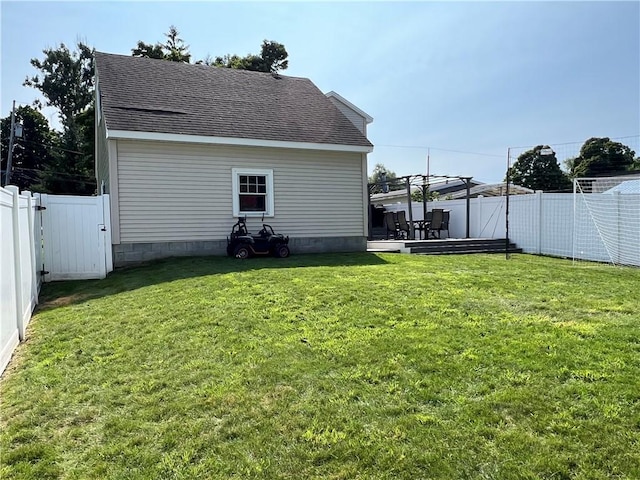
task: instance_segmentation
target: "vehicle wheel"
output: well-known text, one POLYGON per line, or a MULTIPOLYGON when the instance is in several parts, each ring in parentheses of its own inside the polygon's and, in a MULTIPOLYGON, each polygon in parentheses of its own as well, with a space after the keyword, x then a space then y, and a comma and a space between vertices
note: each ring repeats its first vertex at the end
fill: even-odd
POLYGON ((290 254, 290 250, 288 246, 283 244, 276 247, 274 254, 276 257, 281 258, 285 258, 289 256, 290 254))
POLYGON ((240 245, 235 248, 234 253, 234 257, 240 259, 245 259, 250 257, 251 253, 250 249, 245 245, 240 245))

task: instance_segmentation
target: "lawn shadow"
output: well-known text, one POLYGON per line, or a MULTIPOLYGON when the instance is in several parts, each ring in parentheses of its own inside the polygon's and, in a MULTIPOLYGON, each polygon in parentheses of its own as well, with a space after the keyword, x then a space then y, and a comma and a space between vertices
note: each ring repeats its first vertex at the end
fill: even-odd
POLYGON ((152 285, 190 278, 258 270, 319 267, 361 266, 386 264, 387 262, 375 253, 358 252, 354 253, 311 254, 296 255, 283 259, 278 259, 271 257, 262 257, 244 260, 221 256, 175 257, 152 261, 132 266, 117 269, 102 280, 81 280, 54 282, 43 284, 36 313, 60 307, 81 303, 91 299, 99 298, 152 285))

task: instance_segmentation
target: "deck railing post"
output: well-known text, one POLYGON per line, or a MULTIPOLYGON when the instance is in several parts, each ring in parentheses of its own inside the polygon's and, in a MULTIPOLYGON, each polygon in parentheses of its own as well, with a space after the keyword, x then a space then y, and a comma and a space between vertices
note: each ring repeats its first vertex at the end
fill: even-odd
POLYGON ((410 177, 406 177, 405 180, 407 194, 408 202, 408 219, 410 228, 409 231, 409 238, 412 240, 416 239, 414 234, 415 230, 413 222, 412 205, 411 190, 411 186, 410 177))

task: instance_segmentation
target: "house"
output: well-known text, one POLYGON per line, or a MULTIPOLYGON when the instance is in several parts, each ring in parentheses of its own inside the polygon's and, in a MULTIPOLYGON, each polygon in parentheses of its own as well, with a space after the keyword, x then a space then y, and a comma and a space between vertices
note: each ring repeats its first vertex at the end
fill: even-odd
MULTIPOLYGON (((459 179, 453 179, 446 181, 441 181, 433 183, 429 185, 429 192, 438 194, 438 200, 451 200, 455 199, 466 198, 467 194, 467 190, 465 182, 459 179)), ((506 183, 502 183, 488 184, 471 179, 469 182, 469 198, 475 198, 479 196, 501 196, 506 195, 506 183)), ((395 190, 386 193, 379 193, 370 195, 370 203, 376 205, 387 205, 395 203, 407 203, 407 197, 406 188, 395 190)), ((526 194, 535 193, 531 189, 510 183, 509 188, 510 195, 526 194)), ((411 192, 421 192, 421 186, 411 185, 411 192)))
POLYGON ((277 231, 289 235, 291 252, 365 251, 367 235, 367 155, 374 148, 366 136, 366 126, 373 118, 333 92, 325 96, 309 79, 96 52, 96 174, 100 192, 110 194, 113 253, 115 266, 166 256, 224 254, 227 237, 238 216, 246 216, 249 230, 258 232, 263 219, 277 231))
MULTIPOLYGON (((466 181, 454 177, 453 179, 443 180, 435 182, 429 184, 429 192, 438 194, 438 199, 444 199, 454 192, 462 191, 466 193, 466 181)), ((400 183, 400 188, 396 185, 397 190, 392 190, 386 193, 378 193, 370 195, 370 200, 372 204, 380 204, 407 203, 407 190, 400 183)), ((421 185, 410 185, 411 194, 423 191, 421 185)), ((481 184, 481 182, 471 179, 469 181, 471 188, 481 184)))
MULTIPOLYGON (((487 197, 505 196, 507 193, 507 186, 505 182, 489 184, 481 183, 470 188, 469 195, 470 198, 476 198, 480 196, 487 197)), ((509 195, 522 195, 535 193, 534 190, 517 184, 509 183, 509 195)), ((455 199, 466 198, 468 192, 459 190, 451 193, 446 196, 446 199, 454 200, 455 199)))

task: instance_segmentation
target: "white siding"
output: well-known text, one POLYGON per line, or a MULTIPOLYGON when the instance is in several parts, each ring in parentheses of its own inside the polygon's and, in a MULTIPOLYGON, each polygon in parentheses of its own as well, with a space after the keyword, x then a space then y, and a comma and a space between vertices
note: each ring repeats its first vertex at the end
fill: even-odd
POLYGON ((108 152, 106 135, 105 118, 102 114, 99 123, 96 118, 96 138, 95 142, 96 148, 96 173, 98 193, 103 193, 100 189, 103 180, 105 184, 105 193, 110 193, 109 159, 108 152))
POLYGON ((366 136, 366 121, 364 117, 337 99, 332 97, 328 97, 331 102, 355 125, 358 130, 366 136))
MULTIPOLYGON (((277 230, 293 237, 306 237, 365 236, 365 223, 363 163, 367 158, 359 153, 347 153, 248 147, 231 147, 120 140, 117 148, 120 239, 122 243, 213 240, 226 238, 235 220, 232 215, 232 168, 273 168, 274 182, 275 216, 267 221, 277 230)), ((248 224, 250 231, 259 229, 260 219, 249 219, 248 224)))

